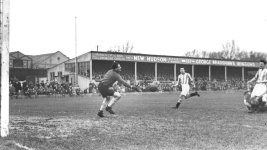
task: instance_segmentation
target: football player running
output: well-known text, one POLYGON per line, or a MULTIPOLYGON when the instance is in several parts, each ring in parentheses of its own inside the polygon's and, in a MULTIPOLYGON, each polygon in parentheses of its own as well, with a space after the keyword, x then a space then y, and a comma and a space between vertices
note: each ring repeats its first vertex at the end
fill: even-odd
POLYGON ((195 85, 193 80, 190 74, 185 72, 185 69, 184 68, 180 68, 180 75, 178 77, 178 81, 176 85, 174 86, 180 86, 182 90, 181 92, 178 100, 175 107, 172 108, 177 109, 178 109, 182 101, 189 98, 194 96, 198 96, 198 97, 200 96, 198 92, 197 91, 193 93, 190 94, 190 83, 195 89, 195 85))
POLYGON ((135 90, 139 92, 139 89, 136 87, 132 86, 129 84, 124 80, 122 78, 119 73, 120 71, 121 73, 121 65, 117 62, 113 62, 113 63, 110 70, 107 72, 101 80, 98 86, 98 89, 103 98, 103 102, 102 103, 99 111, 97 115, 100 117, 104 117, 103 112, 104 109, 110 113, 110 114, 114 114, 116 113, 112 110, 112 106, 121 98, 121 94, 117 91, 114 89, 113 84, 117 81, 127 87, 135 90))

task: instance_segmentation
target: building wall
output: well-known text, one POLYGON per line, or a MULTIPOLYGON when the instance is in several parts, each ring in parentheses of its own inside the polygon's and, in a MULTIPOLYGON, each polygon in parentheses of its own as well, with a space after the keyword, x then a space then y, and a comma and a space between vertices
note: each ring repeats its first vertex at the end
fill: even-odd
POLYGON ((39 77, 41 78, 36 77, 36 84, 38 82, 39 83, 44 82, 42 83, 46 83, 47 79, 47 77, 39 77))
POLYGON ((59 72, 62 72, 63 77, 64 76, 68 73, 65 71, 65 63, 62 63, 54 67, 47 70, 47 75, 48 81, 55 80, 53 79, 55 78, 51 77, 51 73, 55 72, 54 73, 54 76, 58 76, 59 72))
MULTIPOLYGON (((48 82, 53 80, 59 82, 57 83, 62 83, 67 82, 67 78, 68 78, 68 82, 73 84, 74 85, 75 78, 74 73, 66 71, 65 70, 65 63, 63 63, 53 68, 48 69, 47 74, 47 76, 48 82), (58 74, 58 72, 62 72, 63 77, 60 77, 58 74), (51 77, 51 73, 53 74, 54 72, 55 78, 51 77)), ((79 87, 83 90, 89 87, 90 79, 89 77, 85 77, 85 76, 78 75, 78 81, 79 87)))
POLYGON ((78 84, 81 90, 86 90, 84 89, 89 88, 90 78, 78 75, 78 84))
MULTIPOLYGON (((68 59, 70 60, 64 62, 49 69, 48 69, 47 73, 48 81, 55 80, 59 82, 60 83, 65 82, 68 77, 68 82, 73 84, 74 86, 75 78, 75 73, 73 68, 72 71, 72 72, 66 70, 66 64, 74 64, 75 62, 75 58, 71 59, 68 59), (59 77, 57 73, 62 72, 63 78, 59 77), (54 74, 54 77, 52 77, 52 74, 54 74)), ((87 78, 85 74, 83 75, 78 75, 78 78, 77 76, 79 87, 83 90, 89 87, 90 78, 88 76, 87 78)), ((87 69, 90 67, 88 64, 91 58, 91 53, 89 52, 77 57, 77 62, 80 63, 87 63, 87 66, 82 68, 87 69)), ((54 60, 56 60, 57 56, 62 56, 60 55, 56 55, 50 58, 54 60)), ((51 60, 52 64, 54 62, 51 60)), ((87 70, 83 71, 86 72, 87 70)), ((48 61, 50 61, 49 59, 48 61)), ((78 67, 78 64, 77 65, 78 67)))

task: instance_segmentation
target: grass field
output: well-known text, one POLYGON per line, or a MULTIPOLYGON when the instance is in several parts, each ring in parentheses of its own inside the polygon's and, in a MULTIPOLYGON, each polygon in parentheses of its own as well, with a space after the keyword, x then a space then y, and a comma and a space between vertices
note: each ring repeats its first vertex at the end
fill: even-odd
POLYGON ((224 150, 225 149, 256 150, 267 149, 267 113, 248 113, 243 103, 242 91, 238 92, 202 92, 200 98, 196 97, 183 102, 179 110, 175 110, 171 108, 177 102, 177 93, 143 94, 133 94, 123 95, 122 99, 114 106, 115 115, 111 115, 105 112, 105 118, 98 118, 96 114, 102 101, 100 97, 96 95, 92 96, 56 98, 52 97, 42 97, 34 99, 10 99, 10 135, 6 138, 0 140, 0 149, 45 149, 54 150, 73 149, 77 150, 88 149, 96 150, 97 149, 143 149, 159 149, 174 150, 179 149, 186 150, 193 149, 197 150, 204 149, 224 150))

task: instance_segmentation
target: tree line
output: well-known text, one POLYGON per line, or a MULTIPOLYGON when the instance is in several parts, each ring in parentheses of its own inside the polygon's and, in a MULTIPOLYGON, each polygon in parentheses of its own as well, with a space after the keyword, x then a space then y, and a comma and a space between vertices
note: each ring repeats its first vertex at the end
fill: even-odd
POLYGON ((208 52, 204 50, 203 51, 199 51, 195 49, 191 51, 185 53, 185 56, 190 57, 204 58, 223 59, 237 60, 252 61, 257 61, 261 59, 266 60, 267 56, 267 53, 252 51, 248 51, 242 50, 237 46, 236 45, 234 40, 232 40, 232 41, 222 45, 222 50, 220 51, 212 52, 208 52))

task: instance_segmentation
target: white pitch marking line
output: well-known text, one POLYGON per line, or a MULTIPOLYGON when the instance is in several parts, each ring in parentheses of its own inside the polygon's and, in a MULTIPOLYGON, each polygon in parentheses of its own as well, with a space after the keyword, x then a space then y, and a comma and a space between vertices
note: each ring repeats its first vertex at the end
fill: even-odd
POLYGON ((26 146, 24 146, 18 143, 14 142, 14 144, 20 148, 22 148, 26 150, 35 150, 32 148, 30 148, 26 146))

